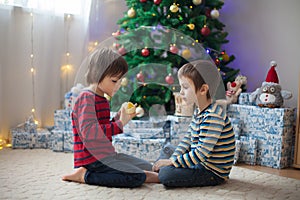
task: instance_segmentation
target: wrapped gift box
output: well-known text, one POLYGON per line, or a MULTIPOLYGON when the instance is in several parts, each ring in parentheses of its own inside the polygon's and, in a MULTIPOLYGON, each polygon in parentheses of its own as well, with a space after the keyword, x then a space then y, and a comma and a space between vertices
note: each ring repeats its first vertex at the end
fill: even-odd
POLYGON ((257 153, 256 164, 276 168, 284 168, 290 166, 292 159, 292 151, 294 144, 293 137, 295 133, 294 125, 295 119, 295 108, 261 108, 257 106, 243 105, 235 104, 231 104, 228 108, 227 112, 229 117, 241 119, 244 123, 242 135, 254 138, 257 140, 257 153))
POLYGON ((54 113, 54 128, 58 130, 62 130, 71 131, 72 129, 72 123, 71 114, 71 110, 63 109, 61 110, 55 110, 54 113))
POLYGON ((191 121, 192 117, 171 116, 168 116, 168 120, 170 121, 170 143, 174 145, 178 145, 179 143, 183 138, 187 132, 191 121))
POLYGON ((132 129, 124 128, 123 132, 127 135, 130 136, 140 139, 153 139, 162 138, 166 138, 166 135, 164 131, 163 127, 159 128, 142 128, 132 129))
MULTIPOLYGON (((256 165, 257 159, 257 139, 252 137, 242 136, 241 135, 239 140, 236 140, 241 142, 240 143, 240 150, 239 155, 238 162, 242 162, 251 165, 256 165)), ((240 142, 236 142, 238 143, 240 142)))
POLYGON ((35 129, 35 132, 26 132, 24 128, 13 128, 12 130, 11 128, 12 144, 12 148, 15 149, 20 148, 24 149, 31 148, 49 148, 50 146, 50 140, 51 132, 46 129, 39 128, 35 129))
POLYGON ((237 118, 229 118, 231 122, 235 135, 235 138, 238 139, 242 133, 242 132, 244 125, 243 120, 241 120, 237 118))
POLYGON ((124 129, 132 129, 149 128, 159 128, 164 127, 165 123, 166 123, 166 119, 162 118, 151 118, 148 120, 132 120, 128 122, 129 123, 124 126, 124 129))
POLYGON ((131 155, 150 161, 155 161, 159 156, 160 152, 164 145, 166 141, 167 140, 162 138, 160 139, 143 139, 137 138, 124 134, 120 134, 115 136, 114 135, 112 143, 115 148, 116 152, 123 153, 131 155))
POLYGON ((18 148, 24 149, 31 148, 32 145, 32 141, 33 133, 29 133, 24 130, 25 129, 19 128, 14 128, 10 130, 12 138, 12 147, 13 149, 18 148))
POLYGON ((71 131, 64 131, 63 134, 64 138, 63 142, 64 140, 64 144, 63 148, 64 147, 63 151, 66 152, 73 152, 73 132, 71 131))
POLYGON ((52 150, 56 152, 63 152, 64 148, 64 135, 63 133, 64 131, 54 129, 53 131, 52 129, 52 140, 51 138, 52 142, 52 150))
POLYGON ((56 152, 73 152, 73 132, 71 131, 59 130, 56 129, 52 130, 52 150, 56 152))
POLYGON ((250 98, 251 93, 248 93, 244 92, 246 93, 241 93, 238 98, 238 104, 247 105, 254 105, 254 101, 253 103, 250 98))

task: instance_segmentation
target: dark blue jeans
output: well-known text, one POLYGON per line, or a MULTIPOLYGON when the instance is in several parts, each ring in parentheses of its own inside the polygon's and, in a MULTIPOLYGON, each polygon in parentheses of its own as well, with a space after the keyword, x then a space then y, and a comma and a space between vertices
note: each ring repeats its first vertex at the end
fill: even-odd
POLYGON ((218 176, 212 172, 206 169, 200 164, 195 166, 193 167, 195 168, 177 168, 173 166, 166 166, 161 168, 158 176, 160 181, 164 186, 169 187, 192 187, 213 186, 221 184, 224 182, 224 179, 218 176))
POLYGON ((83 166, 87 169, 85 176, 85 183, 92 185, 106 186, 109 187, 132 188, 141 186, 145 182, 146 176, 143 170, 151 171, 152 165, 148 162, 144 160, 128 155, 120 153, 114 156, 104 158, 91 164, 83 166))
MULTIPOLYGON (((199 186, 197 187, 206 186, 212 186, 222 184, 225 180, 212 172, 212 171, 208 170, 203 166, 201 164, 197 164, 199 165, 196 165, 192 168, 177 168, 174 166, 167 166, 163 167, 160 169, 158 177, 160 181, 164 186, 169 187, 194 187, 199 186)), ((175 149, 176 148, 172 145, 168 144, 162 149, 159 159, 163 159, 168 158, 171 156, 175 149)))

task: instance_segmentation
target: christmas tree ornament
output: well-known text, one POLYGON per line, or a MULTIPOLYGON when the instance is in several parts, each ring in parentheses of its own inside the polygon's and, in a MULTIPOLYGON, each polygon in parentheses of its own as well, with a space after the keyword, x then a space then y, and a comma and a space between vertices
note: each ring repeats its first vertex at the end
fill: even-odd
POLYGON ((121 55, 125 55, 127 53, 125 47, 122 47, 118 49, 119 54, 121 55))
POLYGON ((193 24, 189 24, 187 25, 190 30, 194 30, 195 29, 195 25, 193 24))
POLYGON ((169 49, 171 53, 176 54, 177 54, 179 50, 178 49, 175 45, 170 46, 170 49, 169 49))
POLYGON ((128 17, 133 18, 136 16, 136 10, 135 12, 134 8, 130 8, 127 12, 128 17))
POLYGON ((181 52, 183 53, 181 54, 183 58, 188 59, 191 57, 191 51, 189 49, 185 49, 181 52))
POLYGON ((117 43, 113 43, 113 47, 116 49, 118 49, 120 46, 121 45, 117 43))
POLYGON ((144 82, 144 76, 141 70, 136 76, 136 77, 140 82, 144 82))
POLYGON ((112 36, 114 36, 115 37, 120 35, 121 33, 119 29, 118 31, 117 31, 113 33, 112 32, 112 36))
POLYGON ((123 86, 124 87, 128 85, 128 78, 124 77, 125 78, 122 78, 121 82, 121 86, 123 86))
POLYGON ((222 52, 222 58, 224 62, 228 62, 229 61, 229 57, 227 53, 226 52, 222 52))
POLYGON ((174 4, 170 6, 169 10, 173 13, 179 12, 178 11, 179 9, 177 5, 174 3, 174 4))
POLYGON ((146 48, 144 48, 144 50, 143 48, 141 52, 142 56, 146 57, 150 55, 150 51, 146 48))
POLYGON ((201 34, 204 36, 208 36, 210 34, 210 30, 205 24, 204 26, 201 30, 201 34))
POLYGON ((171 85, 174 83, 174 79, 170 73, 169 75, 165 77, 166 84, 167 82, 170 86, 171 85))
POLYGON ((220 61, 217 57, 215 60, 215 64, 218 66, 220 63, 220 61))
POLYGON ((159 5, 162 1, 163 0, 153 0, 154 4, 159 5))
POLYGON ((210 13, 210 15, 213 19, 217 19, 219 16, 219 11, 217 9, 213 9, 210 13))
POLYGON ((196 5, 200 5, 202 2, 202 0, 193 0, 193 4, 196 5))
POLYGON ((140 0, 141 3, 143 3, 147 2, 147 0, 140 0))
POLYGON ((136 109, 136 111, 134 111, 138 114, 135 116, 139 117, 143 117, 144 115, 144 109, 139 105, 136 109))
POLYGON ((210 16, 211 10, 212 9, 207 8, 205 11, 205 16, 208 18, 212 17, 210 16))

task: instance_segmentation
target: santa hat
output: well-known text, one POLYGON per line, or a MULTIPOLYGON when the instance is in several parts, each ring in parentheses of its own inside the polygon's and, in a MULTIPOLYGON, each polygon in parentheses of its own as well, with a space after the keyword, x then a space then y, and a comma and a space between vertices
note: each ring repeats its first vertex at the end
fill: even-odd
POLYGON ((276 65, 277 67, 277 63, 275 61, 271 61, 270 64, 271 66, 270 70, 269 70, 266 78, 266 82, 270 82, 279 84, 279 81, 276 70, 275 69, 276 65))

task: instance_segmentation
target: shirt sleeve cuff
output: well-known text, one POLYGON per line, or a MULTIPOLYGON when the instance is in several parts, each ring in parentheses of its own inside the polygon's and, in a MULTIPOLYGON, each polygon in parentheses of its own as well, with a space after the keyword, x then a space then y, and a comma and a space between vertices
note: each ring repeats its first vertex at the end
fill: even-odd
POLYGON ((171 158, 169 159, 171 160, 173 165, 178 168, 179 167, 181 166, 177 159, 171 158))
POLYGON ((120 133, 124 132, 123 131, 123 125, 121 121, 120 120, 116 120, 115 122, 117 125, 119 129, 120 133))

